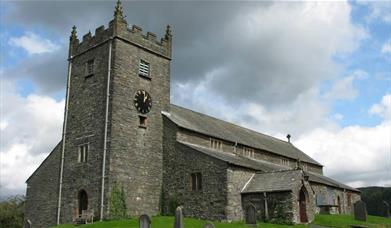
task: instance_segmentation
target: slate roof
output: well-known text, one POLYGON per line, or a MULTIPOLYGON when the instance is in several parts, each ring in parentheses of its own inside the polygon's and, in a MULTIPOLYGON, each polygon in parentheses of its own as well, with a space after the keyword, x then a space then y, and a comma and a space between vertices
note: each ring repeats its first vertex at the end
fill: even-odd
POLYGON ((290 143, 243 127, 200 113, 181 107, 171 104, 171 108, 170 113, 162 113, 168 118, 180 127, 196 132, 235 143, 236 142, 243 145, 255 148, 294 159, 299 159, 303 161, 321 166, 322 165, 298 149, 290 143))
POLYGON ((346 185, 327 177, 323 175, 310 172, 305 172, 309 177, 309 181, 318 183, 334 187, 345 189, 353 191, 360 192, 359 190, 346 185))
POLYGON ((193 144, 186 142, 181 141, 177 141, 178 144, 190 148, 207 155, 226 162, 230 164, 248 168, 253 169, 257 171, 263 171, 265 172, 270 171, 281 170, 285 170, 288 168, 283 166, 282 166, 269 162, 259 160, 251 159, 246 157, 225 152, 221 152, 210 148, 206 148, 195 144, 193 144))
POLYGON ((265 173, 256 173, 242 191, 242 193, 266 192, 283 191, 290 191, 296 187, 294 186, 300 185, 300 181, 304 178, 301 170, 289 170, 287 171, 281 171, 265 173))
MULTIPOLYGON (((296 180, 300 179, 302 175, 300 170, 291 169, 284 166, 278 165, 270 162, 248 158, 243 156, 225 152, 221 152, 214 149, 208 148, 202 146, 181 141, 177 141, 178 144, 189 148, 228 163, 234 165, 251 169, 262 172, 257 173, 248 185, 243 192, 245 193, 254 192, 288 191, 296 184, 292 181, 292 177, 296 180)), ((333 187, 359 192, 359 190, 343 184, 336 181, 323 175, 310 172, 303 172, 309 176, 309 181, 314 182, 333 187)))

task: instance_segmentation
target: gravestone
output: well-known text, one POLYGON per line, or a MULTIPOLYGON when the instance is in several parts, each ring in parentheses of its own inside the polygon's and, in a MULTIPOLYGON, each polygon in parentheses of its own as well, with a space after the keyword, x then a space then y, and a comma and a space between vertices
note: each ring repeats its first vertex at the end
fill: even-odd
POLYGON ((249 205, 246 209, 246 213, 245 220, 246 224, 256 225, 256 210, 254 206, 253 205, 249 205))
POLYGON ((215 228, 214 224, 210 222, 207 222, 204 226, 203 228, 215 228))
POLYGON ((149 216, 145 214, 143 216, 142 214, 139 218, 139 228, 150 228, 151 226, 151 220, 149 216))
POLYGON ((30 220, 26 220, 28 221, 25 221, 24 228, 31 228, 31 224, 30 220))
POLYGON ((362 221, 366 221, 367 219, 367 213, 366 206, 365 202, 364 202, 360 200, 355 203, 354 204, 354 219, 357 220, 362 221))
POLYGON ((180 206, 178 207, 177 208, 175 214, 175 219, 174 228, 184 228, 183 223, 183 208, 184 207, 180 206))
POLYGON ((389 204, 385 201, 383 201, 381 205, 380 212, 380 213, 382 217, 390 218, 390 208, 389 204))

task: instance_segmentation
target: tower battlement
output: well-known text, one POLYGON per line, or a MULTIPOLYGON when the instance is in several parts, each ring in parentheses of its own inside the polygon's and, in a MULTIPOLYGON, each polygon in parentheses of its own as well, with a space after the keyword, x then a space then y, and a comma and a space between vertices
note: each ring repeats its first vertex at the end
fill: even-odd
POLYGON ((166 28, 165 35, 159 39, 157 38, 156 34, 151 32, 143 33, 142 28, 136 25, 129 26, 122 12, 122 7, 118 1, 114 15, 114 19, 109 23, 109 27, 107 28, 103 25, 95 29, 95 33, 93 36, 90 30, 86 35, 83 35, 81 43, 77 36, 76 28, 74 25, 70 38, 70 45, 69 56, 75 56, 83 53, 90 49, 100 45, 111 39, 117 38, 125 42, 129 43, 166 58, 171 59, 171 46, 172 38, 171 29, 168 24, 166 28))

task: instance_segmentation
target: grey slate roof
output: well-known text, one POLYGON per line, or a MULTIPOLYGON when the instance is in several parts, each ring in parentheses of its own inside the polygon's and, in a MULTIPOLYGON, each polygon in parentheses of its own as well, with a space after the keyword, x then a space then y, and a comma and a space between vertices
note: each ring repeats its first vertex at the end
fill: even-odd
POLYGON ((190 148, 207 155, 226 162, 230 164, 231 164, 252 169, 259 171, 263 171, 265 172, 269 171, 282 170, 286 170, 287 168, 283 166, 276 165, 276 164, 264 161, 257 160, 251 159, 246 157, 225 152, 220 152, 210 148, 206 148, 201 146, 185 142, 179 141, 177 141, 178 144, 190 148))
POLYGON ((245 187, 242 192, 243 193, 263 192, 286 191, 290 191, 302 183, 299 181, 303 179, 303 175, 301 170, 289 170, 287 171, 281 171, 265 173, 256 173, 250 181, 245 187))
POLYGON ((336 181, 323 175, 318 174, 310 172, 305 172, 309 177, 309 181, 318 183, 334 187, 345 189, 353 191, 360 192, 359 190, 343 184, 336 181))
POLYGON ((217 138, 233 142, 233 143, 237 142, 240 144, 259 149, 264 150, 280 155, 294 159, 299 159, 303 161, 321 166, 322 165, 298 149, 289 142, 283 141, 267 135, 263 134, 257 132, 213 117, 171 104, 170 109, 170 114, 164 113, 162 114, 164 115, 180 127, 196 132, 217 138))

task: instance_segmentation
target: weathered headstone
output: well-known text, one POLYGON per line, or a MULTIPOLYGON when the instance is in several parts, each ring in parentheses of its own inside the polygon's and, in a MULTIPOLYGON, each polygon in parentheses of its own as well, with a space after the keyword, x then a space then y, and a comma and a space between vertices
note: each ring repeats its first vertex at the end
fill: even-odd
POLYGON ((385 201, 383 201, 381 205, 381 208, 380 213, 382 217, 390 218, 390 208, 389 204, 385 201))
POLYGON ((175 219, 174 228, 184 228, 183 221, 183 208, 184 207, 180 206, 178 207, 177 208, 175 214, 175 219))
POLYGON ((354 219, 357 220, 362 221, 366 221, 367 219, 367 213, 366 206, 365 202, 364 202, 360 200, 355 203, 354 204, 354 219))
POLYGON ((254 206, 253 205, 249 205, 249 207, 248 205, 246 209, 245 220, 246 224, 256 225, 256 210, 254 206))
POLYGON ((25 221, 24 228, 31 228, 31 224, 30 220, 26 220, 28 221, 25 221))
POLYGON ((207 222, 204 226, 203 228, 215 228, 214 224, 210 222, 207 222))
POLYGON ((143 216, 142 214, 139 218, 139 228, 150 228, 151 226, 151 220, 149 216, 145 214, 143 216))

